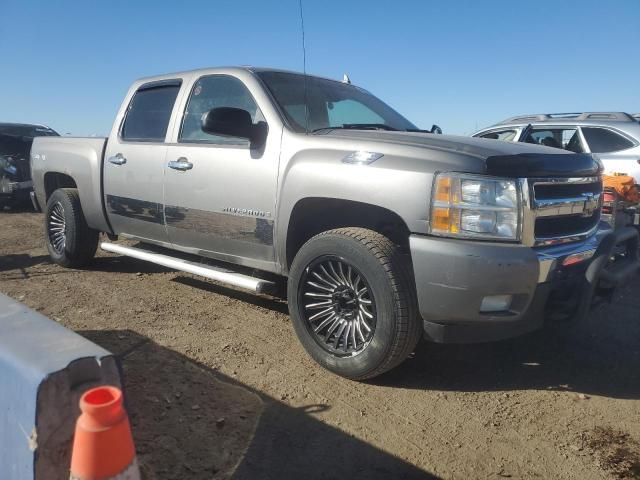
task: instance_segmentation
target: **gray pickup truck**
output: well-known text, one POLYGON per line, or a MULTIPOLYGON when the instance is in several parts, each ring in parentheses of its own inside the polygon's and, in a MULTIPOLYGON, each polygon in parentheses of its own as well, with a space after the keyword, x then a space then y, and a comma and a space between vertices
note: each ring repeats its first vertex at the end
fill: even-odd
POLYGON ((108 138, 36 138, 31 153, 35 201, 45 212, 46 245, 54 262, 71 268, 87 264, 96 252, 101 231, 110 238, 100 248, 258 292, 268 292, 286 277, 289 309, 295 331, 308 353, 325 368, 351 379, 371 378, 396 366, 410 354, 422 336, 434 342, 483 342, 513 337, 541 327, 545 317, 563 310, 580 317, 606 276, 609 287, 638 268, 635 253, 622 256, 613 269, 606 269, 616 244, 637 242, 637 236, 622 237, 600 222, 601 165, 588 154, 575 154, 541 146, 434 134, 423 131, 367 91, 347 83, 289 72, 254 68, 214 68, 136 80, 125 97, 108 138), (136 245, 113 243, 117 237, 138 240, 136 245))

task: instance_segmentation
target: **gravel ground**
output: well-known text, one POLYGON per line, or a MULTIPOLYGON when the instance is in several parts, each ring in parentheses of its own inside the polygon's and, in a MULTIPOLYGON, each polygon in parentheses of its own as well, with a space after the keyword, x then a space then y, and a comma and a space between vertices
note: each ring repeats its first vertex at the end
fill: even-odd
POLYGON ((67 270, 51 264, 43 246, 41 216, 32 212, 0 212, 0 290, 116 353, 122 362, 129 410, 139 459, 146 479, 276 478, 429 478, 562 478, 573 479, 640 478, 640 277, 618 294, 613 304, 599 307, 571 333, 549 330, 501 343, 467 346, 447 346, 422 343, 412 357, 400 367, 368 383, 354 383, 325 372, 307 357, 294 335, 284 301, 257 296, 127 258, 101 253, 89 270, 67 270))

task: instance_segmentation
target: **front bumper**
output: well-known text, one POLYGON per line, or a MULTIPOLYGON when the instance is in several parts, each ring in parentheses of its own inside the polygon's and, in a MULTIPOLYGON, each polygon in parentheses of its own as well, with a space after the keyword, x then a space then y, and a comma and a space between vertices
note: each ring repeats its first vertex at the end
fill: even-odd
POLYGON ((424 324, 425 335, 430 340, 441 343, 472 343, 492 341, 517 336, 540 328, 543 324, 550 296, 561 285, 574 284, 580 299, 577 315, 586 313, 602 274, 617 244, 636 241, 636 251, 631 257, 620 262, 617 269, 623 272, 615 277, 618 283, 634 273, 638 266, 637 253, 637 233, 635 240, 625 237, 603 224, 598 233, 581 242, 537 249, 524 246, 448 239, 416 235, 409 237, 419 308, 424 324), (512 295, 512 302, 506 311, 482 313, 481 306, 484 298, 497 295, 512 295), (562 264, 567 259, 579 262, 566 267, 562 264))

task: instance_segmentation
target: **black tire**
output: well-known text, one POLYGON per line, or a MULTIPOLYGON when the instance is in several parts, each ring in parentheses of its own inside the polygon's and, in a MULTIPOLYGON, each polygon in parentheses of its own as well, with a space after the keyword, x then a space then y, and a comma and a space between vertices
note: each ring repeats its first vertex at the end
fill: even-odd
POLYGON ((54 191, 47 202, 45 213, 45 239, 48 252, 53 262, 62 266, 75 268, 87 265, 93 258, 97 249, 99 234, 97 230, 89 228, 83 214, 77 189, 71 188, 62 188, 54 191))
POLYGON ((302 246, 292 264, 288 281, 288 300, 290 315, 297 335, 308 354, 323 367, 341 376, 356 380, 370 379, 398 366, 415 348, 422 335, 422 323, 419 316, 410 259, 385 236, 369 229, 350 227, 327 231, 313 237, 302 246), (326 316, 312 321, 309 308, 324 309, 331 308, 326 316), (323 267, 329 281, 325 284, 316 278, 323 267), (307 303, 317 296, 322 303, 332 302, 321 307, 307 303), (373 317, 362 317, 360 309, 367 310, 373 317), (330 331, 336 318, 341 319, 338 327, 330 331), (322 287, 314 287, 309 281, 322 287), (325 321, 332 323, 323 327, 325 321), (364 327, 368 322, 369 332, 364 327), (366 324, 359 323, 366 318, 366 324), (336 286, 330 287, 331 280, 336 286), (346 332, 338 333, 343 328, 346 332))

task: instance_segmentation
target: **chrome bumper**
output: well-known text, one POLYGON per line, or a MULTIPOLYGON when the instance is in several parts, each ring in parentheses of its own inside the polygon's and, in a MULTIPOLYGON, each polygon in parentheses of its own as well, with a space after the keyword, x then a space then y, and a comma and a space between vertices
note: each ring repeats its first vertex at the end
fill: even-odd
MULTIPOLYGON (((540 328, 543 324, 550 295, 557 290, 565 290, 568 283, 576 301, 575 318, 582 316, 589 310, 593 296, 604 294, 599 288, 602 280, 606 282, 605 288, 612 288, 623 282, 639 268, 637 253, 628 255, 610 265, 609 261, 617 244, 635 242, 637 251, 637 232, 628 229, 625 234, 613 231, 608 225, 601 223, 596 234, 580 242, 549 247, 537 248, 482 242, 473 242, 414 235, 410 237, 411 254, 419 309, 423 322, 426 337, 433 341, 447 343, 469 343, 498 340, 515 336, 540 328), (489 297, 511 295, 512 301, 507 311, 482 311, 483 302, 489 297)), ((628 251, 635 251, 632 244, 628 251)))
POLYGON ((554 272, 559 268, 579 263, 593 257, 599 244, 606 235, 613 231, 609 224, 601 222, 598 231, 593 235, 582 242, 565 244, 552 247, 547 247, 542 250, 537 251, 539 266, 539 270, 538 283, 545 283, 553 280, 554 272))

